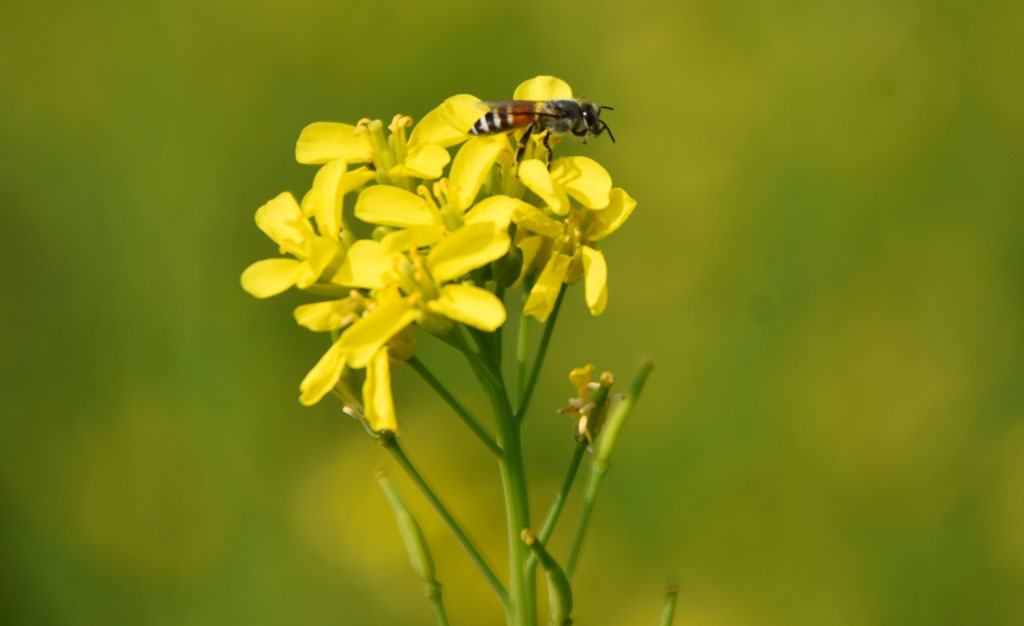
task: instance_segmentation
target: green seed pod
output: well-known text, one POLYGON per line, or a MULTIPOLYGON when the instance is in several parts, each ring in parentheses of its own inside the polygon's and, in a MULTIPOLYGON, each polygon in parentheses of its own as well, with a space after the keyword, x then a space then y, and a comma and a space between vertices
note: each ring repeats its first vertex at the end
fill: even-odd
POLYGON ((428 549, 420 527, 400 496, 394 484, 382 470, 377 475, 377 481, 384 493, 393 511, 406 547, 412 567, 417 576, 428 586, 437 585, 432 559, 428 549))

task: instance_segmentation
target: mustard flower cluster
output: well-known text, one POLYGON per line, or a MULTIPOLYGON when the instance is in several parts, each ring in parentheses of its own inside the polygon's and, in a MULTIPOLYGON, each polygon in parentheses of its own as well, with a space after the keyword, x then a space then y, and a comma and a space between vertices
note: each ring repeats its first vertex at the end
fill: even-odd
MULTIPOLYGON (((302 130, 295 149, 298 162, 320 166, 301 202, 285 191, 256 210, 256 223, 279 247, 280 256, 255 262, 240 277, 244 290, 261 299, 295 287, 323 299, 295 308, 296 322, 313 331, 331 333, 332 345, 300 383, 300 403, 312 406, 330 392, 340 396, 348 411, 377 432, 398 430, 390 381, 390 367, 411 358, 415 348, 412 324, 441 337, 459 323, 491 334, 507 320, 503 288, 525 285, 530 289, 521 313, 543 322, 551 313, 564 286, 583 281, 585 302, 593 316, 603 312, 607 299, 607 265, 598 243, 621 226, 637 204, 622 188, 614 188, 608 172, 593 159, 577 156, 546 161, 545 151, 534 141, 521 162, 515 163, 516 135, 472 137, 467 132, 483 112, 478 97, 460 94, 445 101, 414 126, 411 118, 398 114, 388 126, 377 120, 361 120, 356 125, 328 122, 313 123, 302 130), (345 215, 346 198, 354 216, 373 230, 368 238, 359 238, 345 215)), ((513 95, 515 99, 543 100, 573 98, 569 84, 548 75, 522 82, 513 95)))

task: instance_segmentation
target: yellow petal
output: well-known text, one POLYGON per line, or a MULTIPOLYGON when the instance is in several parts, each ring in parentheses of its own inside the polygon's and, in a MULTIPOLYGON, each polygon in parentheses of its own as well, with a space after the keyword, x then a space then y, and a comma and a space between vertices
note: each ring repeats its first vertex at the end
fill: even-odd
POLYGON ((378 242, 371 240, 357 240, 348 250, 344 261, 330 281, 336 284, 351 287, 374 289, 384 286, 384 275, 392 270, 394 255, 390 253, 378 242))
POLYGON ((341 230, 342 208, 342 195, 338 193, 340 181, 346 170, 346 162, 340 159, 328 162, 320 168, 314 178, 313 185, 308 196, 304 198, 303 207, 304 211, 314 216, 321 235, 337 239, 341 230))
POLYGON ((297 244, 301 243, 308 234, 312 234, 302 210, 291 193, 283 192, 262 206, 256 211, 255 220, 258 227, 274 241, 279 244, 288 241, 297 244))
POLYGON ((341 245, 339 241, 327 237, 313 236, 307 241, 307 250, 309 254, 302 267, 296 279, 296 286, 301 289, 309 287, 319 279, 324 270, 342 251, 341 245))
POLYGON ((557 159, 552 163, 551 176, 557 186, 563 187, 567 193, 588 208, 599 209, 606 207, 609 202, 609 194, 612 184, 611 178, 607 171, 593 159, 577 156, 557 159))
POLYGON ((419 147, 414 151, 408 153, 405 162, 396 166, 390 170, 391 176, 403 176, 427 179, 433 179, 441 176, 444 168, 449 162, 451 158, 447 150, 439 146, 431 144, 427 144, 419 147))
POLYGON ((345 358, 340 341, 336 341, 328 350, 304 378, 300 384, 300 402, 304 405, 309 406, 317 403, 337 384, 345 364, 345 358))
POLYGON ((358 305, 357 301, 351 297, 342 299, 312 303, 299 306, 294 311, 294 317, 299 324, 313 331, 320 332, 338 329, 343 327, 355 320, 355 312, 358 305))
POLYGON ((510 241, 507 231, 489 222, 481 222, 466 225, 441 240, 431 251, 427 259, 427 266, 436 281, 444 282, 457 278, 502 256, 508 251, 510 241))
POLYGON ((520 163, 518 169, 518 177, 527 187, 535 193, 558 215, 566 215, 569 210, 569 202, 564 191, 556 187, 545 164, 536 159, 529 159, 520 163))
POLYGON ((581 246, 585 279, 585 299, 592 315, 601 315, 607 303, 607 270, 605 258, 601 252, 587 246, 581 246))
POLYGON ((520 210, 533 207, 523 201, 503 195, 497 195, 485 199, 475 205, 464 215, 464 223, 469 224, 484 222, 490 222, 502 228, 507 228, 512 220, 512 216, 520 210))
POLYGON ((258 298, 266 298, 283 292, 294 285, 302 268, 302 263, 294 259, 284 258, 275 258, 258 261, 246 268, 241 277, 241 283, 244 290, 258 298))
POLYGON ((369 426, 372 430, 378 432, 386 430, 398 433, 398 426, 392 396, 388 350, 385 346, 375 354, 366 368, 366 377, 362 391, 366 419, 369 426))
POLYGON ((376 173, 367 167, 360 167, 351 171, 345 171, 345 163, 339 160, 329 162, 321 167, 314 179, 313 187, 303 200, 302 207, 304 215, 315 215, 320 234, 338 239, 340 230, 344 226, 342 215, 342 203, 346 194, 358 188, 376 177, 376 173))
POLYGON ((563 223, 548 216, 535 207, 524 202, 517 206, 513 219, 520 226, 528 230, 552 239, 562 234, 564 227, 563 223))
POLYGON ((577 389, 578 397, 587 399, 589 395, 589 385, 592 380, 594 369, 593 363, 586 366, 572 369, 569 375, 571 384, 577 389))
POLYGON ((306 126, 301 132, 296 147, 296 158, 299 163, 318 164, 341 158, 350 163, 360 163, 369 161, 372 150, 367 133, 361 131, 357 132, 355 126, 340 123, 326 122, 318 122, 306 126))
POLYGON ((428 246, 441 239, 444 233, 444 228, 439 225, 428 225, 398 230, 391 233, 382 238, 380 242, 386 251, 391 253, 408 251, 412 249, 428 246))
POLYGON ((517 245, 522 250, 523 256, 523 262, 519 277, 512 286, 517 288, 523 279, 532 268, 533 263, 537 258, 541 247, 544 242, 544 238, 539 236, 524 237, 517 245))
POLYGON ((469 138, 468 131, 476 120, 483 114, 476 104, 480 99, 467 94, 461 94, 450 98, 426 115, 412 131, 409 138, 408 148, 410 152, 424 145, 431 144, 445 148, 459 143, 469 138))
POLYGON ((450 284, 442 287, 440 291, 440 297, 427 303, 427 308, 431 311, 445 316, 451 319, 491 333, 503 324, 506 318, 506 310, 501 300, 488 290, 469 285, 455 284, 450 284))
POLYGON ((401 188, 388 185, 375 185, 363 190, 359 195, 355 208, 355 215, 367 223, 403 228, 441 223, 440 213, 424 198, 401 188))
POLYGON ((554 253, 541 273, 529 295, 523 309, 523 315, 531 315, 541 322, 546 321, 554 307, 563 284, 563 279, 568 268, 571 257, 560 253, 554 253))
POLYGON ((461 147, 454 160, 451 170, 449 182, 449 188, 457 206, 463 209, 468 208, 475 198, 484 180, 502 149, 508 146, 508 141, 504 135, 496 135, 487 137, 475 137, 470 139, 461 147))
POLYGON ((572 90, 566 82, 553 76, 541 75, 528 80, 520 84, 516 89, 513 96, 514 99, 533 100, 572 99, 572 90))
POLYGON ((378 306, 347 329, 338 342, 343 344, 349 366, 357 369, 365 366, 377 351, 390 339, 413 321, 416 316, 416 311, 405 299, 396 298, 383 302, 378 302, 378 306))
POLYGON ((597 219, 599 225, 589 236, 589 241, 598 241, 618 229, 630 215, 636 206, 636 200, 631 197, 621 188, 616 188, 611 191, 609 205, 602 210, 590 212, 592 219, 597 219))

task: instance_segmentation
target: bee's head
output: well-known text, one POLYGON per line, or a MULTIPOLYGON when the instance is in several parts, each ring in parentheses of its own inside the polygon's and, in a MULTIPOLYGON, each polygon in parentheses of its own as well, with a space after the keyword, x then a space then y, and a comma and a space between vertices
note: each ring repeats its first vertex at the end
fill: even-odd
POLYGON ((586 100, 581 106, 583 118, 586 125, 587 133, 596 136, 600 135, 603 131, 608 130, 610 138, 615 142, 614 137, 606 123, 600 119, 600 112, 603 110, 613 110, 613 108, 608 106, 598 106, 586 100))

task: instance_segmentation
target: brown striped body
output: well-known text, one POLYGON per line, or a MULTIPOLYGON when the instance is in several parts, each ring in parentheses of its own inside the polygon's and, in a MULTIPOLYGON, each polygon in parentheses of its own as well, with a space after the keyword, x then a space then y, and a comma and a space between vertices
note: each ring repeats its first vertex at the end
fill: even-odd
POLYGON ((495 104, 494 108, 480 117, 469 131, 471 135, 484 136, 507 132, 527 127, 537 119, 539 106, 545 103, 537 101, 521 101, 505 101, 495 104))

